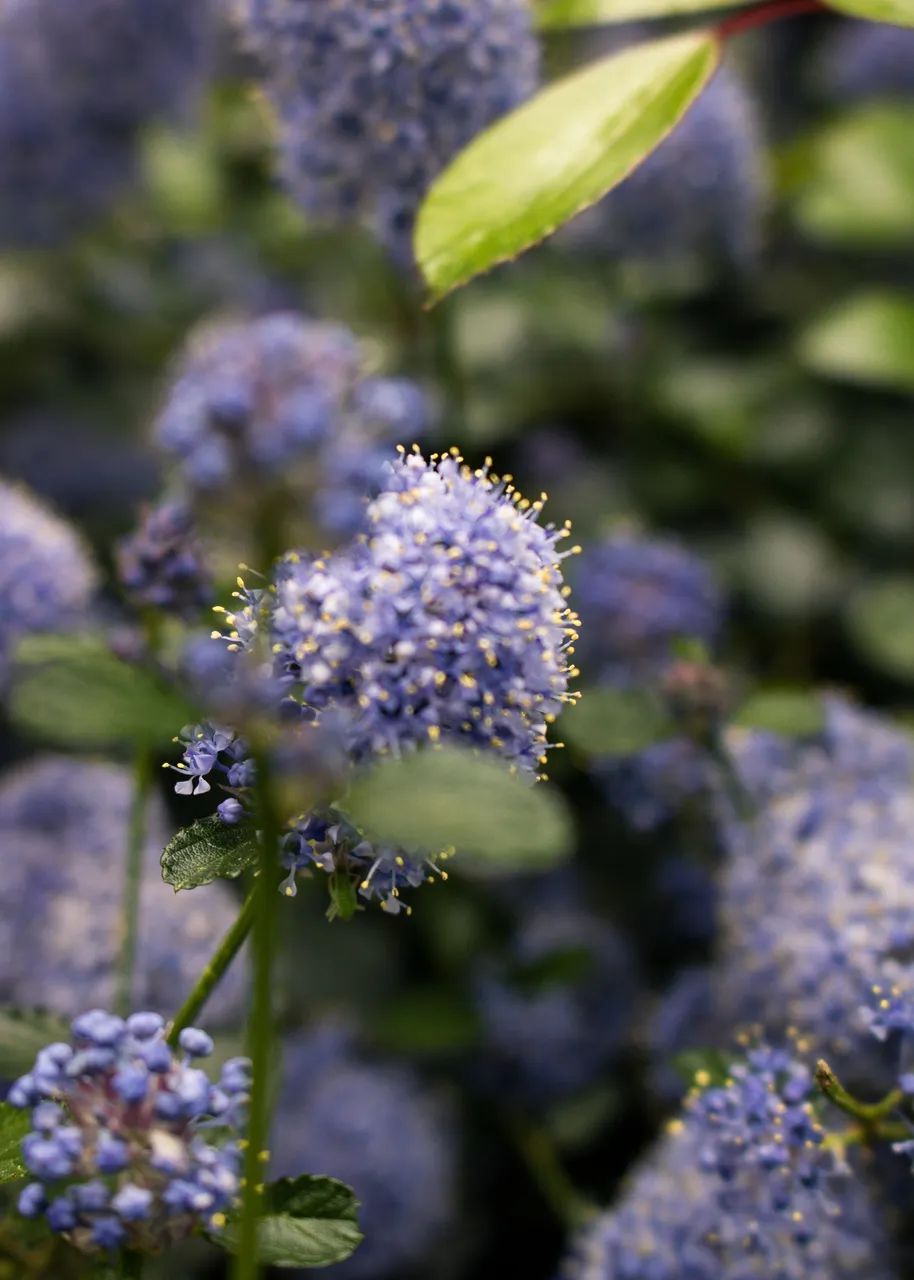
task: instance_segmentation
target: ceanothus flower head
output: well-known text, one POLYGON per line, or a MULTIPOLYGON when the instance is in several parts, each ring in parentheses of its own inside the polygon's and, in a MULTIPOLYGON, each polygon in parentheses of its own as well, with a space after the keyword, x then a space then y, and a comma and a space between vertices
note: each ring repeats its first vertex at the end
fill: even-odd
POLYGON ((477 1076, 482 1087, 491 1094, 539 1109, 590 1085, 612 1068, 624 1047, 636 1000, 636 974, 629 949, 609 924, 582 909, 538 910, 522 923, 504 966, 486 965, 475 982, 475 1002, 483 1025, 477 1076))
POLYGON ((352 4, 345 0, 241 0, 240 8, 252 46, 261 59, 265 91, 280 120, 283 181, 308 216, 331 221, 366 220, 399 263, 411 264, 411 231, 417 209, 432 180, 473 137, 532 93, 537 81, 538 55, 530 9, 523 0, 374 0, 369 4, 352 4))
POLYGON ((278 573, 269 625, 277 665, 300 682, 305 703, 319 713, 330 707, 350 717, 350 751, 357 762, 431 742, 458 741, 493 750, 523 770, 534 772, 545 760, 546 726, 570 699, 568 679, 577 672, 566 660, 577 617, 567 608, 560 561, 569 553, 556 550, 567 529, 537 523, 544 502, 520 499, 509 482, 491 475, 488 464, 474 472, 455 453, 424 460, 416 451, 390 464, 384 489, 368 507, 366 536, 329 559, 286 558, 278 573))
POLYGON ((311 1169, 338 1178, 352 1187, 361 1204, 358 1217, 366 1239, 350 1259, 329 1269, 328 1274, 351 1280, 374 1280, 404 1273, 431 1259, 457 1214, 457 1154, 453 1121, 447 1107, 410 1071, 402 1066, 376 1065, 360 1060, 342 1036, 320 1030, 305 1037, 293 1037, 283 1045, 283 1077, 272 1144, 271 1176, 292 1176, 311 1169))
POLYGON ((431 417, 428 402, 419 388, 407 380, 366 375, 361 345, 345 326, 308 320, 294 312, 276 312, 248 322, 232 321, 205 325, 193 334, 177 367, 174 380, 154 428, 156 443, 179 463, 183 478, 197 493, 221 495, 229 488, 244 494, 259 485, 303 488, 314 496, 314 515, 325 530, 338 536, 354 533, 364 519, 365 500, 381 485, 385 462, 400 439, 412 440, 426 432, 431 417))
POLYGON ((225 1063, 218 1085, 191 1062, 212 1053, 213 1040, 195 1027, 182 1030, 178 1054, 165 1043, 163 1017, 144 1011, 124 1019, 95 1008, 72 1021, 72 1043, 54 1043, 41 1050, 31 1071, 13 1084, 7 1100, 16 1108, 30 1109, 33 1129, 22 1141, 22 1158, 33 1180, 19 1193, 18 1210, 29 1219, 43 1215, 51 1229, 88 1254, 122 1248, 155 1254, 201 1227, 217 1231, 240 1200, 242 1151, 241 1133, 248 1099, 249 1063, 241 1058, 225 1063), (210 1144, 204 1134, 215 1125, 222 1136, 210 1144))
POLYGON ((135 145, 139 129, 156 117, 182 118, 196 101, 209 70, 214 30, 214 7, 209 0, 45 0, 7 0, 0 14, 0 242, 25 245, 58 243, 106 210, 135 177, 135 145))
MULTIPOLYGON (((23 1007, 44 1007, 68 1017, 77 1008, 113 1002, 121 937, 125 865, 133 790, 130 768, 46 755, 7 772, 0 779, 0 1001, 23 1007)), ((218 884, 178 895, 162 881, 159 858, 169 833, 162 803, 154 799, 148 807, 134 999, 172 1013, 178 1009, 238 912, 230 890, 218 884)), ((241 1021, 245 989, 243 966, 235 965, 217 989, 208 1008, 213 1024, 241 1021)))
POLYGON ((182 616, 194 617, 211 602, 211 581, 204 562, 204 551, 196 535, 193 516, 189 507, 182 503, 170 502, 143 512, 138 528, 129 537, 122 539, 117 548, 117 566, 118 578, 127 596, 136 606, 157 609, 182 616))
POLYGON ((716 1087, 701 1073, 681 1115, 630 1178, 617 1204, 584 1227, 561 1272, 564 1280, 727 1280, 856 1280, 861 1274, 890 1280, 889 1249, 861 1183, 842 1174, 823 1143, 824 1134, 810 1105, 810 1074, 785 1052, 763 1048, 750 1052, 747 1063, 734 1065, 725 1083, 716 1087))
POLYGON ((819 76, 830 97, 841 102, 850 103, 889 98, 914 98, 914 31, 873 22, 843 19, 837 29, 831 33, 817 52, 817 67, 819 76))
POLYGON ((723 624, 725 607, 722 595, 706 562, 673 541, 635 536, 628 533, 612 533, 584 551, 575 569, 575 592, 585 630, 584 661, 608 683, 624 685, 652 683, 674 662, 673 642, 684 637, 714 648, 723 624))
MULTIPOLYGON (((568 692, 569 678, 578 673, 567 662, 577 618, 567 607, 559 544, 569 530, 537 523, 544 502, 521 500, 508 480, 491 475, 488 464, 473 472, 456 452, 427 461, 415 451, 387 465, 386 487, 367 508, 367 532, 329 557, 289 554, 280 562, 269 590, 239 591, 241 608, 227 615, 229 650, 256 652, 261 629, 266 626, 274 667, 265 677, 280 711, 330 731, 332 742, 342 741, 353 766, 419 747, 454 741, 496 752, 532 780, 547 757, 546 726, 575 695, 568 692)), ((347 865, 368 867, 359 887, 364 896, 378 895, 389 910, 397 911, 399 889, 441 872, 425 855, 372 846, 335 811, 302 814, 292 819, 283 857, 291 872, 311 863, 332 871, 343 844, 347 865)), ((224 820, 237 822, 244 812, 243 793, 254 781, 243 740, 220 724, 189 727, 178 787, 182 794, 206 792, 212 770, 223 773, 233 800, 219 807, 224 820)))
POLYGON ((648 261, 698 257, 727 260, 739 266, 749 265, 758 252, 767 185, 762 139, 754 104, 738 78, 722 67, 668 136, 629 176, 572 226, 571 236, 578 234, 582 245, 616 257, 648 261))
POLYGON ((30 633, 48 631, 66 631, 85 619, 98 582, 98 575, 87 548, 75 530, 23 487, 11 485, 0 479, 0 593, 4 601, 0 622, 0 683, 7 673, 6 668, 17 642, 30 633))
MULTIPOLYGON (((910 783, 911 745, 905 734, 834 699, 823 739, 791 748, 795 756, 791 769, 778 754, 767 754, 774 767, 755 816, 746 822, 725 813, 720 826, 727 860, 720 898, 723 939, 717 974, 717 1011, 724 1027, 757 1021, 772 1035, 791 1025, 820 1054, 864 1088, 883 1087, 882 1067, 867 1029, 871 1020, 862 1009, 873 987, 896 988, 907 998, 914 989, 914 790, 910 783)), ((740 767, 739 734, 730 737, 740 767)))

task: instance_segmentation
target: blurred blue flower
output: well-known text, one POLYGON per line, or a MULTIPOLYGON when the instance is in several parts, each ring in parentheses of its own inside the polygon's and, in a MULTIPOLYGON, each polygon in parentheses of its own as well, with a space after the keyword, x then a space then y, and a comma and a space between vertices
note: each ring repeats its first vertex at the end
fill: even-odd
POLYGON ((484 966, 475 982, 475 999, 482 1023, 482 1043, 474 1073, 482 1087, 504 1102, 540 1108, 596 1082, 615 1064, 624 1048, 636 1002, 637 977, 631 953, 614 929, 606 922, 584 910, 559 908, 534 912, 522 924, 512 944, 506 964, 484 966))
POLYGON ((141 608, 152 608, 190 618, 197 616, 212 600, 212 585, 204 560, 204 550, 196 534, 192 512, 186 504, 171 502, 144 511, 135 532, 119 542, 116 551, 118 579, 130 602, 141 608))
POLYGON ((674 642, 679 639, 695 639, 711 650, 717 642, 724 620, 725 602, 711 571, 704 561, 674 541, 636 536, 628 533, 613 533, 584 549, 574 573, 575 597, 584 630, 580 657, 591 677, 598 676, 608 683, 624 685, 649 685, 674 661, 674 642))
POLYGON ((332 0, 315 7, 310 0, 243 0, 241 7, 250 40, 262 63, 265 90, 278 116, 282 133, 282 174, 292 194, 309 216, 336 222, 355 218, 366 220, 397 261, 406 266, 412 263, 411 232, 417 208, 432 180, 473 137, 533 92, 537 80, 538 54, 529 8, 521 0, 380 0, 368 7, 332 0))
POLYGON ((914 31, 873 22, 843 19, 837 29, 830 34, 817 52, 816 68, 822 85, 832 99, 849 103, 892 97, 908 99, 914 97, 914 31))
POLYGON ((0 624, 0 684, 7 673, 7 665, 18 640, 31 632, 66 631, 85 619, 99 579, 88 550, 75 530, 25 489, 0 480, 0 590, 4 603, 0 624))
MULTIPOLYGON (((26 1007, 45 1007, 66 1016, 78 1008, 113 1002, 120 942, 125 859, 133 788, 130 770, 113 765, 52 756, 37 759, 0 776, 0 1001, 26 1007)), ((225 886, 216 884, 178 895, 162 881, 158 859, 169 835, 162 808, 156 799, 150 804, 142 886, 135 1000, 175 1013, 238 912, 234 897, 225 886)), ((234 965, 208 1004, 208 1017, 215 1024, 241 1020, 245 986, 242 965, 234 965)))
POLYGON ((291 1177, 304 1172, 327 1174, 351 1185, 361 1203, 359 1222, 366 1239, 350 1259, 329 1269, 328 1275, 364 1280, 401 1275, 416 1265, 433 1260, 457 1214, 455 1135, 449 1109, 406 1067, 371 1065, 356 1058, 342 1035, 320 1031, 286 1041, 283 1054, 283 1082, 279 1096, 270 1175, 291 1177))
POLYGON ((40 1050, 32 1071, 13 1083, 8 1100, 13 1107, 31 1109, 33 1129, 22 1142, 23 1161, 34 1180, 19 1194, 18 1211, 29 1218, 43 1214, 51 1227, 86 1254, 122 1247, 155 1254, 201 1227, 217 1232, 240 1200, 242 1152, 239 1124, 246 1108, 249 1080, 246 1060, 226 1062, 217 1086, 191 1060, 211 1053, 213 1043, 206 1034, 189 1027, 181 1036, 182 1057, 173 1055, 164 1041, 164 1018, 146 1011, 123 1019, 95 1008, 73 1020, 71 1044, 55 1043, 40 1050), (200 1136, 203 1126, 214 1121, 224 1133, 216 1145, 200 1136))
POLYGON ((310 492, 314 500, 312 515, 326 531, 340 537, 355 533, 364 523, 365 501, 381 487, 385 466, 398 442, 411 443, 427 431, 432 411, 422 390, 404 379, 371 377, 363 371, 363 351, 353 334, 343 326, 311 321, 291 312, 277 312, 249 322, 224 322, 206 325, 194 334, 178 364, 173 382, 154 428, 156 443, 179 463, 183 478, 199 493, 250 492, 259 483, 310 492))
POLYGON ((571 228, 583 245, 619 257, 650 261, 697 257, 725 260, 739 266, 750 265, 760 249, 761 226, 768 186, 762 137, 754 104, 739 79, 725 67, 719 69, 680 122, 645 161, 571 228))
POLYGON ((730 1280, 789 1278, 793 1280, 853 1280, 861 1275, 890 1279, 889 1248, 861 1183, 840 1173, 832 1156, 822 1145, 823 1133, 810 1104, 811 1082, 808 1072, 785 1053, 762 1048, 751 1053, 747 1064, 734 1065, 725 1084, 693 1090, 682 1114, 631 1177, 618 1203, 583 1229, 561 1272, 567 1280, 730 1280))
POLYGON ((9 0, 0 13, 0 241, 12 244, 40 245, 60 242, 105 211, 135 176, 135 140, 141 127, 155 117, 183 118, 198 96, 209 70, 215 9, 209 0, 59 0, 9 0))
MULTIPOLYGON (((905 734, 880 719, 834 699, 829 702, 828 725, 821 741, 788 747, 794 757, 792 769, 774 754, 775 773, 762 788, 761 808, 748 822, 725 813, 720 827, 727 859, 720 900, 723 940, 718 971, 718 1012, 725 1027, 757 1022, 772 1034, 794 1026, 816 1052, 871 1087, 881 1087, 885 1075, 863 1009, 873 987, 896 988, 909 999, 914 985, 914 876, 910 854, 914 796, 910 783, 911 743, 905 734)), ((730 735, 738 767, 748 755, 755 770, 760 765, 752 735, 730 735)))

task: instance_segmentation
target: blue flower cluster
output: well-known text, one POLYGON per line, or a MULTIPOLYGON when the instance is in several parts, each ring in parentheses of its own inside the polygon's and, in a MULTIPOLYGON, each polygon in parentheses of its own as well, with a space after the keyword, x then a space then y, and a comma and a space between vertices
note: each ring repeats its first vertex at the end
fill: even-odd
POLYGON ((158 1013, 140 1012, 124 1020, 97 1008, 74 1019, 71 1044, 56 1042, 39 1051, 33 1070, 14 1083, 7 1099, 15 1108, 30 1109, 33 1129, 22 1142, 22 1157, 33 1179, 18 1195, 18 1209, 27 1218, 43 1215, 49 1226, 80 1250, 89 1254, 126 1247, 143 1253, 157 1253, 201 1226, 218 1231, 240 1197, 243 1129, 249 1085, 249 1064, 245 1058, 226 1061, 217 1086, 191 1062, 212 1053, 213 1041, 200 1029, 187 1028, 180 1033, 181 1058, 176 1057, 164 1038, 164 1021, 158 1013), (207 1142, 204 1135, 207 1126, 222 1130, 218 1143, 207 1142))
POLYGON ((0 590, 4 603, 0 624, 0 685, 7 673, 7 665, 18 640, 33 632, 67 630, 85 619, 99 579, 88 549, 73 529, 24 488, 0 480, 0 590))
MULTIPOLYGON (((680 669, 691 665, 676 662, 674 642, 687 637, 713 649, 722 628, 725 608, 723 597, 707 564, 675 542, 616 533, 606 537, 583 553, 575 577, 576 598, 581 612, 584 636, 581 660, 584 669, 604 683, 622 687, 642 687, 666 694, 666 683, 680 669)), ((685 801, 704 792, 710 782, 706 755, 687 737, 672 737, 630 757, 596 760, 592 767, 608 798, 636 830, 650 831, 670 819, 685 801)), ((668 700, 680 719, 693 719, 696 708, 686 709, 685 689, 671 687, 668 700)), ((722 711, 722 691, 715 688, 715 695, 722 711)))
POLYGON ((575 225, 584 244, 615 256, 645 261, 690 258, 725 259, 741 267, 750 264, 760 249, 762 220, 768 186, 760 128, 754 105, 739 79, 726 68, 721 68, 675 129, 640 166, 575 225))
POLYGON ((165 612, 193 618, 210 603, 212 596, 211 581, 204 562, 204 551, 196 535, 192 510, 184 503, 167 503, 145 510, 136 532, 121 541, 117 549, 117 570, 120 583, 131 602, 141 608, 155 608, 165 612))
POLYGON ((240 6, 252 44, 262 63, 265 90, 281 122, 282 174, 291 193, 308 215, 331 221, 365 219, 400 264, 412 263, 411 232, 418 205, 433 179, 473 137, 531 93, 537 84, 538 54, 530 10, 523 0, 378 0, 367 6, 339 0, 244 0, 240 6))
POLYGON ((538 1109, 593 1083, 612 1067, 623 1050, 637 991, 636 970, 626 944, 606 922, 582 909, 538 910, 523 922, 510 950, 507 975, 504 965, 484 967, 477 979, 475 997, 483 1029, 477 1076, 488 1093, 538 1109))
POLYGON ((358 1218, 366 1239, 353 1256, 327 1273, 353 1280, 370 1280, 402 1274, 432 1258, 456 1217, 456 1146, 450 1112, 407 1068, 370 1064, 357 1057, 345 1037, 321 1030, 304 1037, 294 1037, 284 1044, 282 1082, 272 1147, 271 1175, 297 1175, 303 1168, 319 1170, 351 1185, 361 1204, 358 1218))
MULTIPOLYGON (((454 740, 495 752, 532 778, 546 761, 546 727, 575 695, 568 692, 569 678, 578 673, 567 661, 577 619, 567 606, 560 563, 568 553, 556 549, 568 530, 537 523, 544 502, 521 499, 509 481, 492 475, 487 465, 473 472, 456 453, 426 460, 416 451, 389 465, 384 489, 367 509, 367 533, 328 558, 288 554, 279 565, 270 591, 241 592, 243 608, 227 616, 230 647, 255 649, 265 625, 269 651, 292 713, 331 722, 342 734, 352 763, 454 740)), ((366 896, 377 894, 388 909, 397 910, 400 887, 420 883, 436 866, 401 850, 372 847, 333 813, 302 815, 286 844, 287 866, 331 865, 342 842, 349 862, 368 867, 359 887, 366 896)), ((212 769, 221 769, 235 801, 221 808, 224 819, 237 820, 252 777, 244 746, 229 729, 195 725, 181 766, 180 792, 200 794, 212 769)))
MULTIPOLYGON (((24 1007, 42 1006, 64 1015, 92 1005, 110 1004, 115 994, 124 890, 124 853, 127 848, 133 788, 131 770, 110 764, 43 756, 0 777, 0 1001, 24 1007)), ((162 806, 154 801, 148 809, 134 999, 169 1013, 176 1011, 238 912, 233 896, 224 885, 216 884, 177 895, 161 879, 159 858, 169 833, 162 806)), ((207 1006, 214 1025, 241 1020, 245 990, 243 966, 233 966, 207 1006)))
POLYGON ((604 681, 625 686, 652 683, 674 660, 673 642, 685 638, 697 640, 710 649, 716 644, 723 624, 725 608, 722 594, 705 562, 675 542, 614 532, 584 551, 576 567, 574 586, 585 631, 582 661, 604 681))
POLYGON ((568 1280, 740 1280, 783 1278, 787 1280, 851 1280, 864 1274, 889 1280, 888 1247, 860 1182, 842 1176, 823 1142, 824 1135, 811 1106, 812 1081, 807 1071, 783 1051, 760 1048, 749 1053, 747 1063, 733 1066, 725 1083, 717 1087, 701 1072, 682 1114, 630 1181, 617 1205, 585 1228, 562 1272, 568 1280))
POLYGON ((725 1027, 757 1020, 772 1034, 793 1025, 818 1052, 867 1089, 886 1084, 875 1052, 867 1053, 869 1021, 861 1008, 873 985, 914 992, 914 878, 910 856, 914 795, 910 782, 913 751, 910 737, 875 717, 831 699, 825 733, 820 741, 786 749, 795 757, 788 767, 780 747, 771 755, 762 735, 750 735, 747 750, 741 750, 740 735, 730 737, 739 766, 749 756, 748 778, 766 755, 779 769, 768 777, 759 813, 749 822, 725 816, 721 824, 728 865, 721 885, 722 949, 716 972, 718 1013, 725 1027))
POLYGON ((106 210, 135 176, 135 144, 140 128, 155 116, 183 116, 195 99, 209 71, 215 8, 209 0, 27 0, 9 0, 0 12, 0 241, 18 245, 59 243, 106 210))
POLYGON ((819 73, 824 86, 832 98, 847 103, 892 97, 906 99, 914 98, 914 32, 877 23, 845 19, 825 43, 819 56, 819 73))
POLYGON ((312 321, 292 312, 276 312, 250 322, 229 322, 206 325, 191 337, 154 428, 157 445, 178 462, 183 479, 197 494, 222 494, 231 487, 240 496, 257 487, 294 487, 296 494, 309 490, 315 499, 312 515, 326 532, 339 536, 354 534, 364 519, 365 498, 378 490, 396 441, 418 439, 428 430, 432 412, 423 391, 407 380, 366 376, 362 348, 345 326, 312 321))

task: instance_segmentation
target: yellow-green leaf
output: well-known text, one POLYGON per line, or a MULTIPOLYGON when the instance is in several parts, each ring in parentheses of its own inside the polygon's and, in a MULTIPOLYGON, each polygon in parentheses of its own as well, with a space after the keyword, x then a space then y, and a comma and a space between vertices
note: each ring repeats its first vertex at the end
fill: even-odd
POLYGON ((799 347, 800 358, 811 370, 839 380, 892 388, 905 392, 914 390, 914 297, 885 291, 860 294, 826 314, 801 336, 799 347))
POLYGON ((738 7, 739 0, 545 0, 536 8, 535 19, 538 27, 545 30, 602 25, 738 7))
POLYGON ((521 253, 600 198, 627 176, 673 129, 710 78, 719 58, 718 43, 710 32, 698 32, 631 47, 556 82, 474 140, 435 181, 419 213, 416 232, 416 256, 433 298, 438 298, 482 272, 521 253))
POLYGON ((892 25, 906 27, 914 27, 914 0, 839 0, 826 0, 828 7, 851 16, 892 25))

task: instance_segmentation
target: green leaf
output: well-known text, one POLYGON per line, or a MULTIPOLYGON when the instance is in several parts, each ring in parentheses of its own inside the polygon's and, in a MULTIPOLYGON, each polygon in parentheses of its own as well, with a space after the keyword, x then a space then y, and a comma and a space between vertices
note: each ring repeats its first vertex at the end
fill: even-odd
POLYGON ((823 702, 818 694, 808 689, 762 689, 751 695, 734 716, 732 723, 742 727, 754 728, 788 736, 814 736, 824 729, 825 713, 823 702))
POLYGON ((535 8, 535 22, 540 29, 547 30, 620 23, 641 19, 648 19, 737 7, 739 0, 544 0, 535 8))
POLYGON ((461 865, 469 868, 530 870, 550 867, 570 853, 573 840, 570 818, 559 794, 542 785, 531 785, 495 758, 482 758, 467 750, 451 747, 419 751, 401 761, 385 760, 355 783, 346 802, 347 811, 359 827, 383 840, 408 850, 440 851, 453 845, 461 855, 461 865))
POLYGON ((69 1021, 47 1012, 39 1010, 26 1010, 3 1006, 0 1010, 0 1075, 9 1079, 18 1077, 28 1072, 34 1064, 38 1052, 49 1043, 69 1040, 70 1030, 69 1021))
POLYGON ((12 1107, 9 1103, 3 1102, 0 1106, 0 1183, 6 1183, 25 1176, 27 1171, 21 1157, 21 1141, 32 1128, 29 1112, 12 1107))
POLYGON ((914 238, 914 109, 910 104, 879 103, 854 112, 824 129, 805 150, 806 161, 795 205, 796 218, 806 232, 821 239, 846 244, 885 249, 887 245, 908 245, 914 238))
POLYGON ((20 729, 30 734, 67 747, 102 748, 126 742, 158 743, 170 740, 196 713, 179 693, 161 683, 149 670, 127 664, 113 654, 101 637, 84 635, 42 635, 25 638, 17 650, 10 704, 12 718, 20 729))
POLYGON ((163 851, 160 861, 164 881, 178 890, 199 887, 210 883, 217 878, 234 878, 257 860, 258 846, 253 828, 246 824, 226 824, 216 815, 198 821, 178 832, 163 851))
POLYGON ((656 696, 645 690, 595 688, 584 692, 580 700, 566 711, 562 718, 562 733, 575 748, 588 754, 607 754, 623 756, 637 753, 673 734, 675 730, 656 696))
POLYGON ((914 3, 910 0, 839 0, 826 0, 828 7, 851 16, 902 27, 914 27, 914 3))
POLYGON ((715 1049, 686 1050, 675 1055, 672 1060, 673 1067, 687 1086, 697 1085, 702 1088, 722 1085, 729 1077, 734 1055, 715 1049))
POLYGON ((822 317, 800 337, 799 357, 813 371, 835 379, 908 391, 914 390, 914 298, 890 292, 872 292, 857 296, 822 317))
MULTIPOLYGON (((264 1216, 260 1221, 258 1257, 261 1264, 282 1267, 324 1267, 344 1260, 351 1255, 364 1237, 358 1227, 357 1211, 359 1203, 351 1189, 335 1179, 321 1176, 302 1175, 296 1178, 284 1178, 268 1185, 265 1195, 264 1216)), ((237 1239, 237 1222, 230 1222, 223 1231, 210 1237, 216 1243, 233 1252, 237 1239)))
POLYGON ((914 681, 914 577, 894 576, 871 582, 857 591, 848 604, 845 620, 848 631, 856 647, 875 667, 901 680, 914 681))
POLYGON ((374 1026, 374 1034, 384 1049, 400 1054, 421 1054, 426 1055, 449 1054, 468 1049, 476 1042, 479 1032, 478 1018, 473 1008, 458 995, 436 988, 407 991, 384 1009, 374 1026))
POLYGON ((712 34, 693 33, 631 47, 558 81, 476 138, 433 184, 419 213, 415 241, 417 261, 435 299, 501 262, 509 260, 553 232, 558 226, 602 197, 632 171, 674 127, 711 77, 720 52, 712 34))

